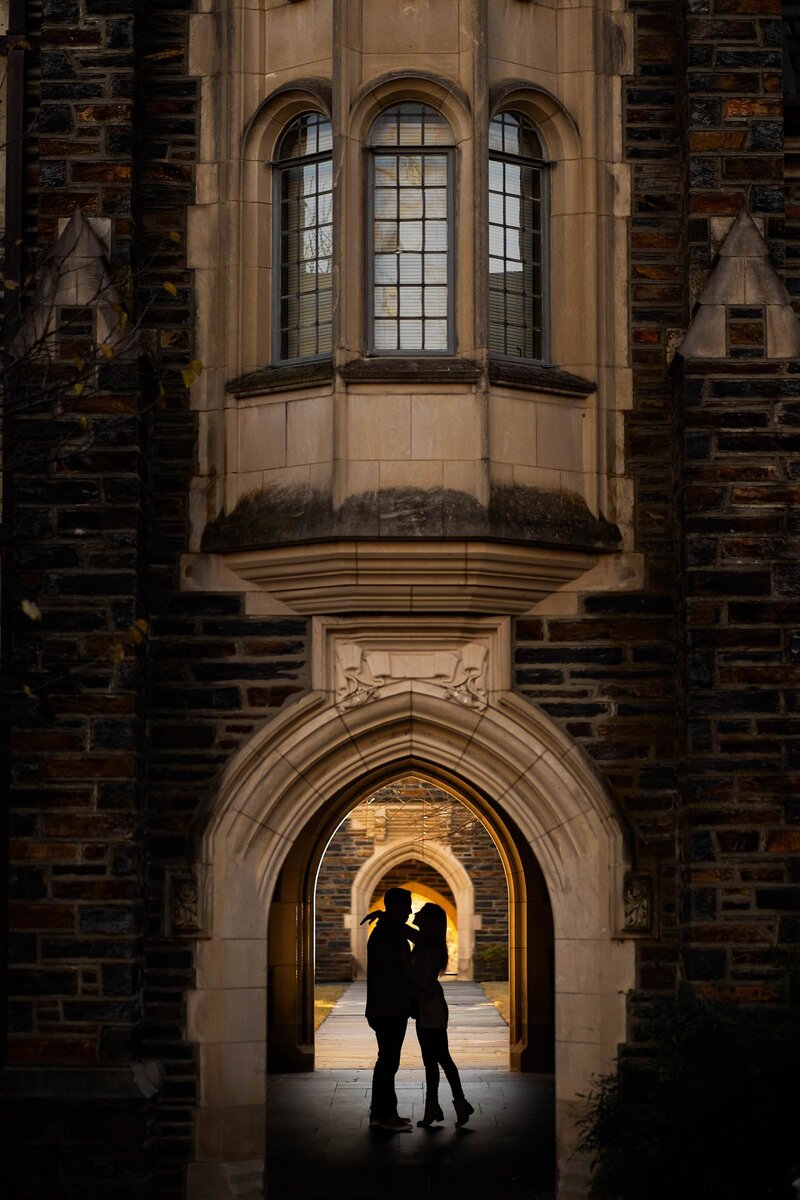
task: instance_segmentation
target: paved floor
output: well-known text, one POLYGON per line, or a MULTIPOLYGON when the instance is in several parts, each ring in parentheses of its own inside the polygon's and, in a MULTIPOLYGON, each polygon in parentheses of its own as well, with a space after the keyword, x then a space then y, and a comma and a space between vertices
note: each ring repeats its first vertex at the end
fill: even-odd
MULTIPOLYGON (((496 1009, 487 998, 479 984, 466 982, 445 981, 444 988, 450 1012, 448 1032, 451 1052, 456 1063, 478 1068, 507 1069, 509 1051, 508 1028, 496 1009)), ((366 998, 366 982, 357 982, 350 986, 317 1032, 315 1043, 315 1060, 317 1069, 372 1068, 375 1060, 375 1038, 364 1017, 366 998)), ((422 1064, 413 1021, 409 1025, 401 1060, 401 1068, 421 1068, 422 1064)))
MULTIPOLYGON (((368 1111, 374 1048, 356 1019, 363 1013, 364 985, 352 986, 316 1035, 327 1061, 360 1056, 365 1062, 303 1074, 270 1076, 268 1086, 269 1138, 267 1192, 269 1200, 497 1200, 552 1200, 553 1090, 550 1077, 514 1074, 506 1070, 509 1031, 475 984, 446 984, 451 1013, 451 1048, 461 1071, 465 1093, 477 1111, 466 1128, 456 1131, 446 1083, 440 1093, 447 1124, 429 1131, 412 1126, 410 1133, 392 1134, 368 1128, 368 1111), (473 1060, 480 1056, 485 1065, 477 1066, 473 1060)), ((424 1107, 424 1075, 421 1067, 405 1066, 397 1075, 399 1111, 417 1121, 424 1107)), ((411 1027, 407 1038, 409 1062, 418 1051, 411 1027)))

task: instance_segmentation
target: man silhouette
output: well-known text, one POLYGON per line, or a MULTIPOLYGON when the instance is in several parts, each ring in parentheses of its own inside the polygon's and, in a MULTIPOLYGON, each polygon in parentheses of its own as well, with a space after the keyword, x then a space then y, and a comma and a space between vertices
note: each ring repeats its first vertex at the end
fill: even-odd
POLYGON ((373 1074, 370 1125, 393 1131, 408 1131, 411 1127, 409 1119, 399 1117, 394 1083, 411 1008, 411 991, 409 973, 410 950, 406 924, 412 908, 411 893, 401 888, 391 888, 384 895, 385 910, 368 940, 367 955, 367 992, 366 1017, 377 1038, 378 1055, 373 1074))

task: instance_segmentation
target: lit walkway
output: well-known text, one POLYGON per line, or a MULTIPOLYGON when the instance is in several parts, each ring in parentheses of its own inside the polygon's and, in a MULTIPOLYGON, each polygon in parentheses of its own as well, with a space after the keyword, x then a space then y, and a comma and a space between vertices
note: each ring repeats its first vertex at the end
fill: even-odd
MULTIPOLYGON (((479 984, 453 981, 443 983, 450 1012, 448 1032, 451 1052, 455 1061, 476 1068, 507 1068, 509 1051, 508 1028, 496 1009, 487 998, 479 984)), ((366 982, 357 982, 350 986, 317 1032, 315 1042, 315 1060, 317 1069, 372 1068, 375 1060, 375 1038, 365 1020, 366 982)), ((401 1068, 421 1068, 422 1062, 412 1020, 404 1043, 401 1068)))
MULTIPOLYGON (((508 1029, 477 984, 445 984, 451 1012, 451 1046, 462 1075, 465 1091, 476 1111, 465 1130, 455 1130, 449 1089, 443 1079, 440 1094, 447 1124, 433 1131, 412 1127, 411 1133, 393 1134, 369 1129, 368 1114, 371 1071, 375 1055, 374 1038, 363 1019, 365 984, 355 984, 347 991, 317 1034, 317 1058, 343 1065, 306 1074, 269 1076, 268 1083, 268 1126, 269 1134, 267 1192, 269 1200, 521 1200, 552 1200, 553 1090, 549 1077, 514 1074, 505 1069, 508 1052, 508 1029)), ((424 1106, 424 1077, 421 1065, 400 1070, 397 1080, 400 1113, 418 1121, 424 1106)), ((420 1062, 411 1023, 403 1062, 420 1062)))

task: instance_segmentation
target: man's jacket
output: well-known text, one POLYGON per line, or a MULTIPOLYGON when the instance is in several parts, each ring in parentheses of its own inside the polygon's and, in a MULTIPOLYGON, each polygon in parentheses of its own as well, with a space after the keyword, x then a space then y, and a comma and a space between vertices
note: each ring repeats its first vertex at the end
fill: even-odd
POLYGON ((369 1023, 385 1018, 408 1017, 411 1011, 411 986, 409 974, 410 950, 404 924, 382 917, 368 939, 367 956, 367 995, 366 1016, 369 1023))

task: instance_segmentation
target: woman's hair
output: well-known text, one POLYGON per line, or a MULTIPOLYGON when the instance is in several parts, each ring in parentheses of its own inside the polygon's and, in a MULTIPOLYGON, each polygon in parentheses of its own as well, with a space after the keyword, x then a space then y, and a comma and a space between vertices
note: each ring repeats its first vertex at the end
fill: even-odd
POLYGON ((423 936, 424 944, 434 946, 439 952, 439 959, 438 974, 445 970, 449 957, 446 940, 447 924, 446 912, 438 905, 434 903, 426 903, 417 915, 417 919, 424 912, 427 923, 423 936))

